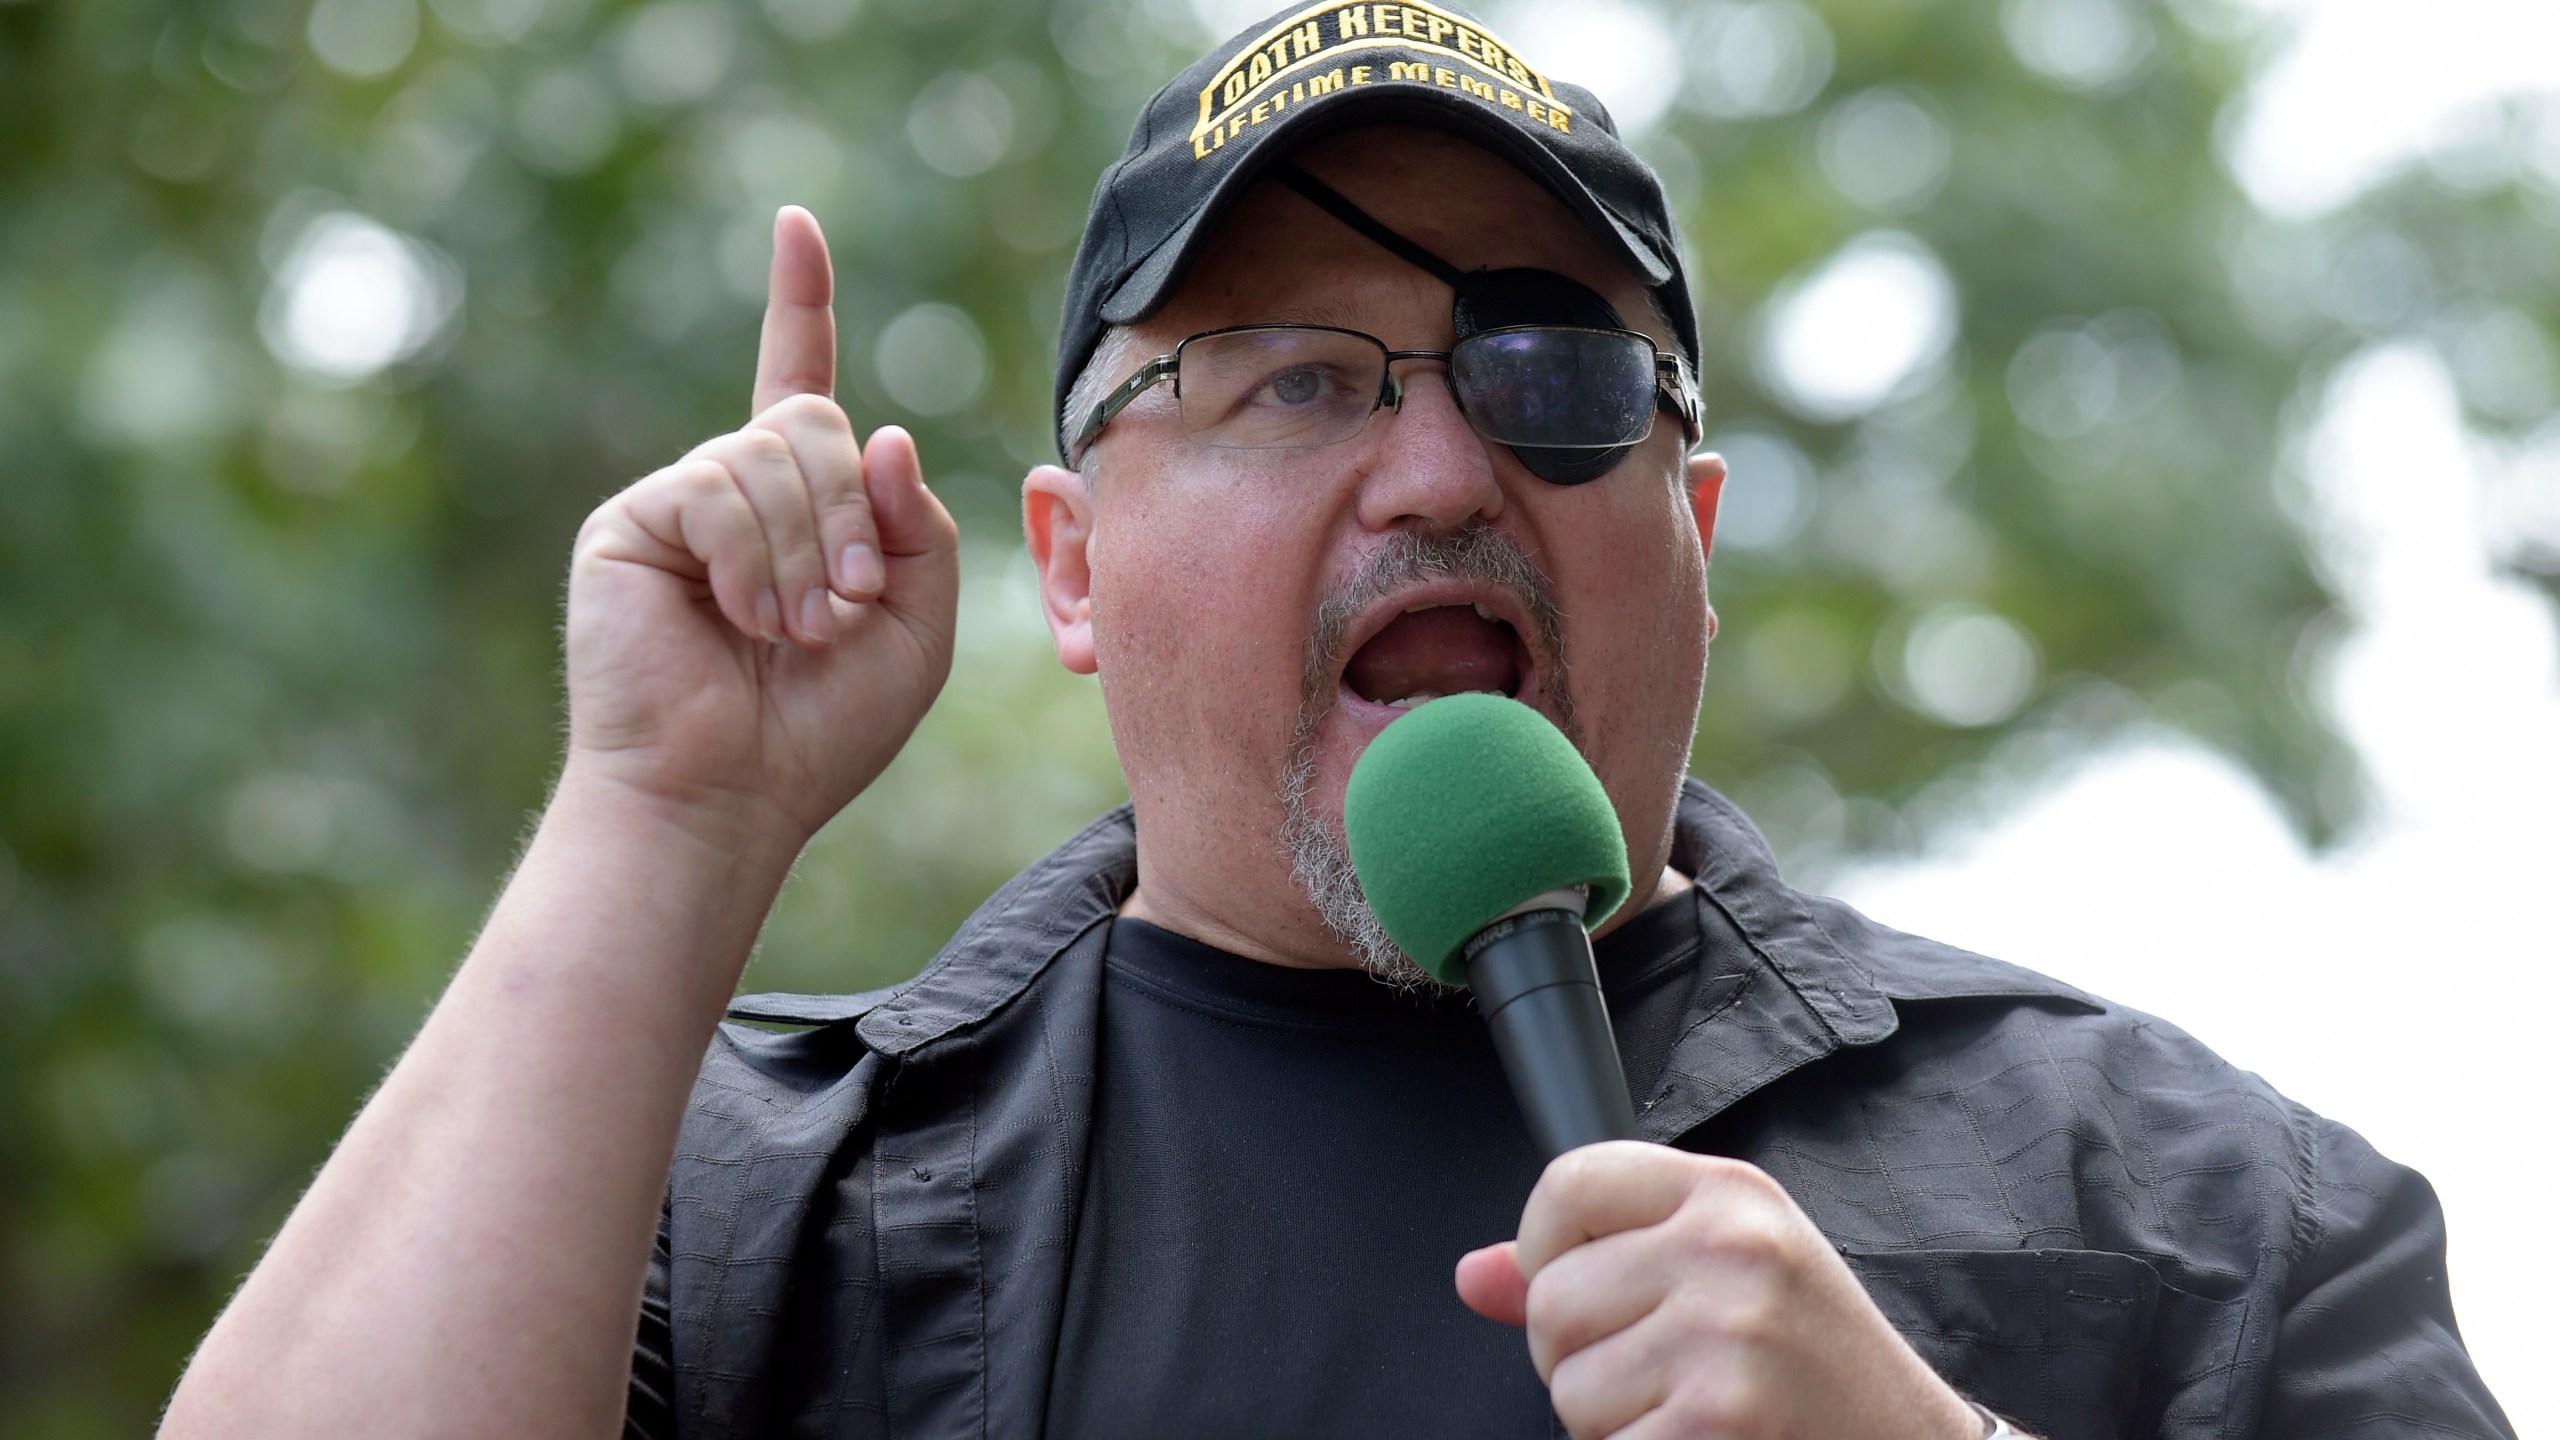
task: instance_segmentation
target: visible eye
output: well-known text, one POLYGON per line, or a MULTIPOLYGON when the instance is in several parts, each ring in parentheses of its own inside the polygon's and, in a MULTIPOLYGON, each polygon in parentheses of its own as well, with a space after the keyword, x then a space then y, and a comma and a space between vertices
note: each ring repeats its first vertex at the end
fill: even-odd
POLYGON ((1269 401, 1286 406, 1303 406, 1317 400, 1326 390, 1326 377, 1313 367, 1297 367, 1281 372, 1265 382, 1262 390, 1269 401))

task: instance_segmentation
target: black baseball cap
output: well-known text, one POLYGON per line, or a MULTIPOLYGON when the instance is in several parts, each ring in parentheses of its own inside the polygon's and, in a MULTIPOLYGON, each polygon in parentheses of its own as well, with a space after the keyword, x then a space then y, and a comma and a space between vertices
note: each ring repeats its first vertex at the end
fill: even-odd
POLYGON ((1500 155, 1555 193, 1654 294, 1693 367, 1698 357, 1696 323, 1665 194, 1654 172, 1621 141, 1603 104, 1587 90, 1543 74, 1464 9, 1429 3, 1333 3, 1287 8, 1230 39, 1158 90, 1141 112, 1124 155, 1105 172, 1097 186, 1066 289, 1052 416, 1052 432, 1061 428, 1069 390, 1109 326, 1143 320, 1169 299, 1221 213, 1274 163, 1320 135, 1355 124, 1407 123, 1450 131, 1500 155))

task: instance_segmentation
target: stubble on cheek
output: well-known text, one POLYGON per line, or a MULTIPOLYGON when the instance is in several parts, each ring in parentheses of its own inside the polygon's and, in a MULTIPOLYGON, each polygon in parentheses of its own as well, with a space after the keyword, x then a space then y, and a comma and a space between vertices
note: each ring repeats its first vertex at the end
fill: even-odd
POLYGON ((1278 617, 1295 609, 1286 599, 1248 593, 1256 570, 1230 548, 1206 556, 1170 545, 1108 556, 1096 569, 1093 616, 1101 685, 1114 741, 1126 778, 1159 839, 1169 846, 1214 847, 1230 855, 1267 854, 1280 818, 1272 803, 1271 778, 1284 761, 1295 702, 1294 628, 1278 617))
POLYGON ((1641 616, 1641 621, 1587 624, 1577 638, 1577 651, 1591 689, 1585 697, 1589 731, 1578 738, 1629 830, 1629 861, 1640 866, 1655 846, 1667 852, 1694 741, 1703 695, 1708 635, 1705 557, 1685 507, 1685 490, 1671 489, 1681 503, 1672 514, 1631 508, 1614 534, 1653 537, 1640 544, 1627 540, 1577 555, 1578 574, 1603 576, 1603 596, 1592 601, 1594 615, 1641 616))

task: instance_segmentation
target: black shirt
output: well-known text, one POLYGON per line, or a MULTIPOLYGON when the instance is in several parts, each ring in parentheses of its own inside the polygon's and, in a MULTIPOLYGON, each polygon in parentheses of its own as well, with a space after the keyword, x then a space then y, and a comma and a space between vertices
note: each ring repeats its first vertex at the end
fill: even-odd
MULTIPOLYGON (((2032 972, 1876 924, 1844 904, 1787 887, 1755 830, 1721 795, 1692 779, 1679 808, 1671 864, 1690 877, 1697 950, 1668 977, 1607 975, 1643 1139, 1748 1161, 1769 1173, 1831 1240, 1893 1327, 1948 1381, 2033 1433, 2090 1440, 2514 1439, 2462 1346, 2445 1281, 2443 1218, 2424 1179, 2163 1023, 2032 972)), ((1040 1434, 1047 1426, 1079 1237, 1090 1165, 1114 1164, 1096 1137, 1108 941, 1137 874, 1134 816, 1126 805, 1101 818, 996 892, 911 981, 869 994, 739 997, 731 1014, 785 1030, 723 1026, 684 1115, 634 1348, 629 1434, 645 1436, 946 1440, 1040 1434)), ((2530 1144, 2533 1107, 2447 1091, 2447 1108, 2505 1105, 2530 1144)))
MULTIPOLYGON (((1541 1168, 1482 1022, 1464 993, 1400 993, 1359 972, 1295 970, 1235 956, 1137 920, 1119 919, 1107 941, 1094 1124, 1050 1390, 1048 1433, 1063 1440, 1126 1435, 1442 1434, 1548 1436, 1551 1412, 1519 1331, 1473 1315, 1454 1294, 1452 1268, 1464 1251, 1510 1237, 1541 1168)), ((1662 983, 1687 973, 1700 935, 1694 905, 1674 902, 1635 918, 1595 947, 1621 1028, 1661 1030, 1687 990, 1662 983), (1668 988, 1670 1006, 1643 1003, 1668 988)))

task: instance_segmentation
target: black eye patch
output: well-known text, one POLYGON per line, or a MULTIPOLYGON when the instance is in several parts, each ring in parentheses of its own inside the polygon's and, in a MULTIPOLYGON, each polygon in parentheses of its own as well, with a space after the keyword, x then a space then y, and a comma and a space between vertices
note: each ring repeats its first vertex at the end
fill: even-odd
MULTIPOLYGON (((1618 312, 1601 295, 1567 276, 1533 267, 1464 272, 1376 220, 1339 193, 1291 164, 1274 165, 1272 176, 1354 230, 1452 287, 1455 340, 1462 341, 1482 332, 1521 325, 1564 325, 1613 330, 1626 328, 1618 312)), ((1571 486, 1598 478, 1614 468, 1633 447, 1620 446, 1599 450, 1510 446, 1528 471, 1552 483, 1571 486)))
MULTIPOLYGON (((1457 340, 1462 341, 1481 332, 1523 325, 1565 325, 1601 329, 1626 329, 1618 312, 1596 291, 1562 274, 1530 268, 1465 272, 1454 283, 1453 321, 1457 340)), ((1600 450, 1515 447, 1510 447, 1530 472, 1552 483, 1572 486, 1597 478, 1613 469, 1633 447, 1623 446, 1600 450)))

